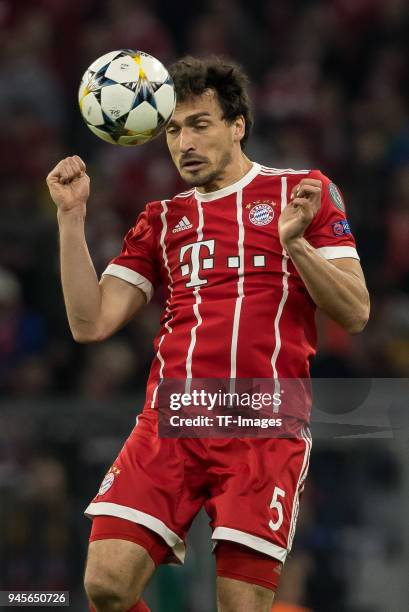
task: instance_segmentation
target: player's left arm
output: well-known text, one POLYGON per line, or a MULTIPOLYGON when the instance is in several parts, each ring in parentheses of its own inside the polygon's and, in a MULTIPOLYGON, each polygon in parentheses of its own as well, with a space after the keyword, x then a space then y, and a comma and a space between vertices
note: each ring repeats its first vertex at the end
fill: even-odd
POLYGON ((358 333, 363 330, 369 318, 370 302, 362 269, 358 258, 346 256, 356 250, 352 247, 338 248, 339 256, 334 257, 337 253, 337 246, 317 248, 313 246, 315 236, 327 231, 327 226, 332 226, 334 233, 336 227, 339 232, 347 226, 343 220, 332 222, 333 218, 329 203, 322 198, 323 188, 327 189, 329 185, 322 180, 308 177, 304 179, 293 188, 289 203, 281 214, 279 221, 279 230, 281 243, 297 270, 315 304, 351 334, 358 333), (332 258, 327 259, 323 253, 332 253, 332 258))

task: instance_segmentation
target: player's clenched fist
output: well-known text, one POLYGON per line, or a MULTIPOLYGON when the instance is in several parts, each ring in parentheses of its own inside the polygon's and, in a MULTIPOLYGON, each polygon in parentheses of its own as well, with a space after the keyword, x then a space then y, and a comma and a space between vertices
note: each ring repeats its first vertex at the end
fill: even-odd
POLYGON ((302 237, 306 229, 320 208, 321 202, 322 181, 316 179, 308 178, 300 181, 292 190, 289 202, 281 214, 278 223, 280 239, 282 245, 285 249, 292 240, 302 237))
POLYGON ((86 172, 86 165, 78 155, 66 158, 58 163, 52 171, 48 175, 46 181, 52 198, 60 212, 69 212, 76 211, 85 215, 85 207, 89 196, 90 188, 90 180, 86 172))

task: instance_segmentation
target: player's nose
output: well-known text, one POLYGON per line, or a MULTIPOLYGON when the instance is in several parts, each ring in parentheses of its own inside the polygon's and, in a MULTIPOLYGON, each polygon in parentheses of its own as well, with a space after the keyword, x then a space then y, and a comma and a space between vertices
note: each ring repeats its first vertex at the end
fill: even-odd
POLYGON ((184 127, 180 131, 179 144, 180 152, 183 154, 187 152, 195 149, 194 141, 192 131, 184 127))

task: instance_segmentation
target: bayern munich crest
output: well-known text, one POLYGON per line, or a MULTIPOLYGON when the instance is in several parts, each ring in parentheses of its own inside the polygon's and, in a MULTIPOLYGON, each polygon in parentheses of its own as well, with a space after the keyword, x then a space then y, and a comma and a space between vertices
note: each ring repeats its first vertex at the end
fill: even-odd
POLYGON ((98 495, 104 495, 111 487, 113 483, 115 478, 115 474, 112 472, 108 472, 104 478, 100 486, 98 493, 98 495))
POLYGON ((274 218, 274 211, 272 207, 269 203, 265 202, 260 202, 253 205, 249 212, 249 219, 253 224, 257 226, 261 226, 269 224, 274 218))

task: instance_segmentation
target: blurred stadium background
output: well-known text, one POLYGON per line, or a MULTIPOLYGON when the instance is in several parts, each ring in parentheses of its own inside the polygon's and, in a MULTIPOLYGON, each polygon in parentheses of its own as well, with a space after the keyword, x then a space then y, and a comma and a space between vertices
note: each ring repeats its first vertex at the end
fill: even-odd
MULTIPOLYGON (((121 246, 122 237, 146 202, 174 194, 184 188, 169 160, 163 138, 140 148, 121 149, 101 142, 83 125, 77 106, 77 89, 82 73, 91 61, 108 50, 127 47, 145 50, 167 64, 186 52, 200 56, 218 52, 241 63, 249 73, 257 125, 248 149, 250 157, 276 167, 318 167, 342 187, 372 298, 372 317, 363 335, 350 337, 319 316, 320 352, 314 366, 314 376, 369 377, 407 377, 409 373, 409 170, 408 72, 409 8, 406 0, 262 0, 250 3, 241 0, 168 2, 157 0, 32 0, 28 3, 0 0, 0 116, 1 200, 0 245, 0 590, 58 589, 71 591, 71 610, 86 610, 81 578, 90 524, 81 513, 130 430, 140 406, 161 308, 160 296, 122 332, 100 346, 77 346, 69 335, 59 283, 55 210, 46 190, 45 176, 60 158, 76 153, 85 158, 93 183, 86 228, 90 248, 98 273, 121 246)), ((408 456, 406 447, 391 439, 316 442, 293 553, 284 574, 280 600, 316 612, 408 612, 408 569, 408 456)), ((213 612, 214 571, 206 517, 200 516, 191 534, 189 558, 184 569, 161 568, 146 598, 156 612, 213 612)))

